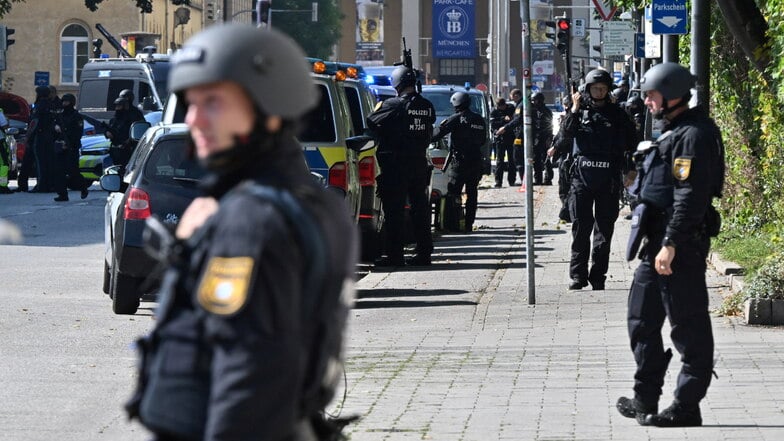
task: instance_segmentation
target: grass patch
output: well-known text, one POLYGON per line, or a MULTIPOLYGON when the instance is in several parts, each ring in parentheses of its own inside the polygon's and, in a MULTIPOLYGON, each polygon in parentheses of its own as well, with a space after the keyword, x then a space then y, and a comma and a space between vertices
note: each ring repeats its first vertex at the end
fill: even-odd
POLYGON ((756 235, 741 237, 736 236, 732 237, 721 235, 716 242, 713 248, 726 260, 736 263, 741 266, 746 270, 746 275, 753 273, 764 263, 765 259, 775 251, 775 245, 771 242, 770 238, 756 235))

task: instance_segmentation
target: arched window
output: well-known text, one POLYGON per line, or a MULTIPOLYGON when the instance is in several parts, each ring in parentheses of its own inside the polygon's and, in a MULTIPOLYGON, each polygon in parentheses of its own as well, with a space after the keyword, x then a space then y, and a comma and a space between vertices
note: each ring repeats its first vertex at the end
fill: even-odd
POLYGON ((78 24, 69 24, 63 31, 60 38, 61 52, 60 75, 60 84, 78 84, 80 79, 83 66, 87 63, 89 50, 89 36, 86 28, 78 24))

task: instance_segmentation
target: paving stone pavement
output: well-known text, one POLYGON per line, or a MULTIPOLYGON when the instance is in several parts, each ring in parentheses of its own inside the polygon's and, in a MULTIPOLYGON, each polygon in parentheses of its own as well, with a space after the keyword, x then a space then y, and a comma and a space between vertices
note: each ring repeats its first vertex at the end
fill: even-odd
MULTIPOLYGON (((442 441, 669 440, 784 440, 784 328, 746 326, 738 318, 713 315, 717 374, 702 405, 703 428, 669 429, 642 427, 614 410, 617 397, 632 394, 634 362, 629 346, 625 320, 627 295, 636 263, 627 264, 623 257, 630 222, 620 217, 616 224, 606 291, 567 291, 570 225, 559 225, 557 186, 535 187, 535 305, 529 304, 525 250, 524 194, 510 187, 495 189, 485 184, 480 190, 477 230, 470 235, 444 234, 436 238, 432 266, 371 272, 357 283, 358 299, 350 321, 347 342, 345 401, 341 390, 333 411, 361 415, 362 419, 346 428, 351 440, 371 441, 436 440, 442 441)), ((712 309, 717 307, 729 289, 726 278, 708 270, 712 309)), ((680 361, 676 355, 670 365, 660 408, 669 405, 680 361)), ((663 331, 667 347, 669 329, 666 324, 663 331)))

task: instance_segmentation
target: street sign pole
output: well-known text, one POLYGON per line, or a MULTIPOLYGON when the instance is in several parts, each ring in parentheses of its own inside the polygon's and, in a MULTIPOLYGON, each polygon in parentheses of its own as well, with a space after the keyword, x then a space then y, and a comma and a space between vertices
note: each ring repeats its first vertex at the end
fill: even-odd
POLYGON ((524 137, 523 139, 525 166, 523 179, 525 191, 526 225, 526 258, 528 301, 529 306, 535 304, 534 222, 533 191, 533 143, 530 102, 529 98, 531 90, 530 33, 530 0, 520 0, 520 15, 523 28, 522 37, 522 66, 523 72, 522 76, 523 84, 522 88, 523 98, 524 137))

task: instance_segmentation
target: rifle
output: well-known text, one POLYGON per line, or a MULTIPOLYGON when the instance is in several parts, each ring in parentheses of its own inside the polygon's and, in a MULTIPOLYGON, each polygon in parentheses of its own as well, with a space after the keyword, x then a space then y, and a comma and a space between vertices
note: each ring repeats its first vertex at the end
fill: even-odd
POLYGON ((419 74, 417 70, 413 68, 413 64, 411 52, 411 49, 408 49, 406 45, 406 41, 405 37, 402 38, 403 46, 403 61, 399 62, 393 64, 397 66, 402 65, 412 70, 416 73, 417 78, 416 89, 418 93, 422 93, 422 85, 419 79, 419 74))
POLYGON ((99 128, 105 131, 110 129, 110 126, 106 123, 98 119, 88 115, 82 113, 78 114, 86 121, 87 121, 92 124, 97 128, 99 128))

